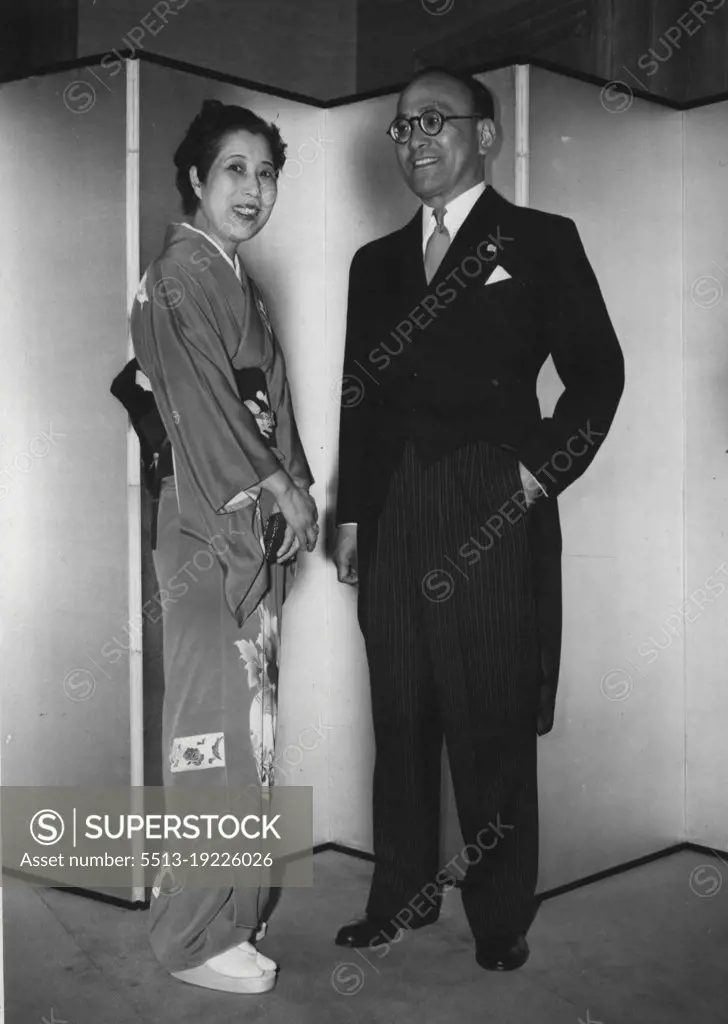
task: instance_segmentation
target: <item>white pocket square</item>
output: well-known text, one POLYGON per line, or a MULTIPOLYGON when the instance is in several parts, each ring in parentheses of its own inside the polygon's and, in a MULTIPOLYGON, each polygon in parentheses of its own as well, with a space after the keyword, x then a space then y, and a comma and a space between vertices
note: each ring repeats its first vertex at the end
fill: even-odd
POLYGON ((511 275, 501 265, 497 265, 485 282, 485 286, 487 286, 502 281, 511 279, 511 275))

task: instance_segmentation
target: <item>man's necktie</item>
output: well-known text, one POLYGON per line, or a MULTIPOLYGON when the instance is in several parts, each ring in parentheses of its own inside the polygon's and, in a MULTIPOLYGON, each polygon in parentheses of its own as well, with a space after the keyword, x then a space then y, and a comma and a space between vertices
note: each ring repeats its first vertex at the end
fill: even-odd
POLYGON ((433 209, 433 215, 436 220, 436 227, 428 240, 425 252, 425 270, 428 285, 435 275, 451 243, 450 235, 444 224, 445 208, 433 209))

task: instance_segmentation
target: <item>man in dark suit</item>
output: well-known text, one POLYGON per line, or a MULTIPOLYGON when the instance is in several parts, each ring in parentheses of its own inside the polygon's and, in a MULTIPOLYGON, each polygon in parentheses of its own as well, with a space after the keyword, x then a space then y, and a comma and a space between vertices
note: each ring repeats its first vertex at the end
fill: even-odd
POLYGON ((519 968, 529 956, 525 936, 535 914, 538 860, 537 739, 553 726, 561 638, 560 535, 556 497, 585 472, 610 428, 624 385, 623 357, 593 271, 572 220, 514 206, 484 184, 484 160, 495 139, 493 98, 479 82, 439 69, 420 72, 402 93, 390 131, 401 173, 424 206, 405 227, 358 250, 351 265, 341 416, 336 561, 340 581, 359 585, 358 610, 369 662, 376 751, 373 803, 375 868, 365 917, 341 929, 335 941, 343 946, 385 945, 401 927, 417 929, 438 919, 442 884, 451 872, 439 864, 440 760, 445 739, 463 838, 463 903, 476 943, 476 960, 486 970, 519 968), (550 418, 542 417, 536 391, 538 372, 550 355, 565 387, 550 418))

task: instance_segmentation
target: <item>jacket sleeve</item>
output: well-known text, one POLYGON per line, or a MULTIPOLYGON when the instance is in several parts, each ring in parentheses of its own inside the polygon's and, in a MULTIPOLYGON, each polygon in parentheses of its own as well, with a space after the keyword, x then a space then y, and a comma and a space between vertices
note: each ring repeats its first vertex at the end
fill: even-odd
POLYGON ((563 220, 563 239, 554 242, 558 256, 551 263, 551 272, 544 282, 544 338, 564 387, 551 417, 543 419, 537 428, 518 446, 518 456, 551 497, 556 496, 583 474, 594 458, 612 424, 624 387, 624 364, 623 355, 596 279, 573 221, 563 220))
POLYGON ((137 298, 132 311, 132 333, 137 359, 150 380, 159 411, 175 454, 198 492, 216 513, 224 513, 230 500, 279 469, 278 460, 262 438, 252 415, 239 398, 230 357, 208 298, 201 286, 187 283, 181 300, 167 301, 163 290, 155 289, 153 276, 147 286, 147 294, 154 296, 141 302, 137 298))
POLYGON ((359 523, 368 498, 361 489, 362 473, 370 442, 373 424, 372 389, 366 376, 357 364, 357 360, 362 354, 367 332, 368 312, 367 281, 362 250, 358 250, 352 261, 349 278, 345 351, 341 384, 337 507, 336 524, 359 523))

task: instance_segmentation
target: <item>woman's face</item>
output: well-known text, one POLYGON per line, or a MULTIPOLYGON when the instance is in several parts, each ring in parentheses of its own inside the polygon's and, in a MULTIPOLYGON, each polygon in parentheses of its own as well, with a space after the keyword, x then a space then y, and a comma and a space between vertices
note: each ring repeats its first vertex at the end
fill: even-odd
POLYGON ((268 221, 277 197, 277 179, 268 142, 263 136, 240 130, 224 136, 217 158, 211 167, 205 182, 200 183, 195 166, 190 171, 191 182, 200 202, 194 218, 194 224, 214 237, 231 254, 240 243, 255 236, 268 221))

